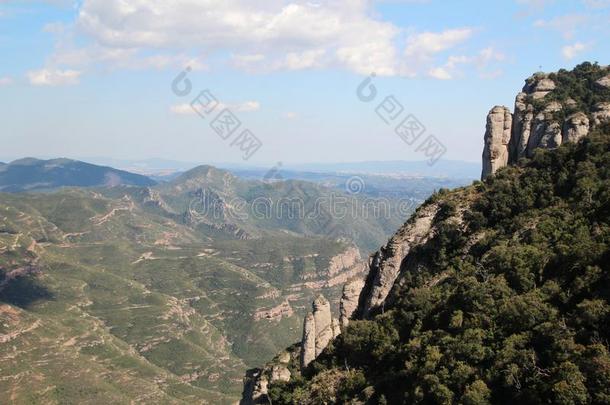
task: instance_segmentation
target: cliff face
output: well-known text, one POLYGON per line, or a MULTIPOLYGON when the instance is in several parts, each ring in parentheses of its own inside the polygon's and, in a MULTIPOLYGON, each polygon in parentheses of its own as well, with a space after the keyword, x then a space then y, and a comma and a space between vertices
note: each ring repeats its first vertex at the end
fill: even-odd
POLYGON ((527 79, 522 91, 517 94, 513 113, 505 106, 496 106, 488 113, 483 154, 482 179, 486 178, 508 164, 516 164, 520 159, 532 157, 537 148, 554 149, 565 143, 577 142, 610 118, 610 104, 606 101, 595 101, 596 97, 601 100, 608 94, 610 79, 610 70, 604 67, 586 79, 584 91, 575 91, 575 86, 570 75, 572 72, 562 71, 550 74, 537 73, 527 79))
POLYGON ((360 299, 361 304, 358 309, 357 313, 366 318, 373 311, 382 307, 408 255, 412 249, 424 243, 433 235, 432 222, 438 210, 438 205, 430 204, 417 211, 414 215, 389 241, 386 245, 373 255, 366 284, 363 289, 360 299))

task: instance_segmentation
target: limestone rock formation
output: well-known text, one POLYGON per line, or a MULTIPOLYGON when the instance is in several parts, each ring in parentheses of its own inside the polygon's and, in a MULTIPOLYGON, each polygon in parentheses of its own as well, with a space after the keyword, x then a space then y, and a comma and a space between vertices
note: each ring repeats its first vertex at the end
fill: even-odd
POLYGON ((343 253, 333 257, 331 259, 328 267, 329 277, 333 277, 347 269, 352 268, 362 260, 360 254, 359 250, 356 246, 351 246, 343 253))
POLYGON ((280 381, 289 381, 291 376, 291 373, 287 366, 283 365, 279 364, 281 365, 275 365, 272 367, 271 376, 271 381, 269 382, 280 381))
MULTIPOLYGON (((564 108, 558 103, 550 103, 544 111, 536 113, 533 102, 542 99, 556 88, 555 84, 545 73, 537 73, 526 80, 526 83, 522 90, 516 97, 513 118, 508 160, 507 164, 513 164, 525 157, 531 157, 535 148, 540 147, 557 147, 562 141, 562 123, 552 122, 554 113, 564 108)), ((487 164, 484 157, 483 165, 487 164)), ((482 178, 486 177, 485 172, 482 178)))
POLYGON ((344 285, 340 302, 340 327, 345 328, 348 324, 350 319, 356 310, 358 306, 360 294, 364 286, 364 280, 357 279, 344 285))
MULTIPOLYGON (((598 102, 588 113, 578 110, 579 105, 573 98, 567 98, 562 101, 553 101, 547 97, 557 89, 557 85, 547 73, 537 73, 527 79, 522 91, 516 97, 513 116, 506 107, 495 106, 490 112, 487 118, 483 159, 482 179, 494 173, 500 168, 509 164, 514 164, 523 158, 531 158, 537 148, 554 149, 566 142, 577 142, 588 134, 590 130, 610 120, 610 102, 598 102)), ((598 93, 607 91, 610 85, 610 74, 594 82, 598 93)))
POLYGON ((244 388, 240 405, 269 404, 268 391, 269 384, 278 381, 289 381, 292 375, 290 370, 290 366, 295 360, 295 352, 289 349, 289 351, 284 351, 261 369, 252 369, 247 371, 244 380, 244 388))
POLYGON ((590 126, 590 122, 587 116, 583 112, 579 112, 569 116, 564 123, 563 132, 562 130, 563 136, 562 143, 571 142, 576 142, 587 135, 589 132, 590 126))
POLYGON ((330 304, 323 295, 319 295, 312 304, 313 312, 309 312, 305 318, 303 329, 303 336, 301 344, 301 362, 300 360, 301 369, 305 369, 311 362, 321 354, 323 350, 327 347, 331 340, 338 336, 341 332, 340 321, 331 316, 330 304))
POLYGON ((313 301, 313 315, 315 322, 315 356, 317 357, 326 347, 333 337, 332 320, 330 305, 324 296, 320 295, 313 301))
POLYGON ((367 289, 364 298, 364 304, 362 310, 362 316, 367 318, 371 311, 382 306, 395 281, 399 274, 403 261, 413 247, 423 244, 431 237, 432 222, 438 210, 438 206, 434 203, 425 206, 418 210, 414 216, 403 227, 399 232, 392 237, 386 246, 382 248, 371 263, 367 289))
POLYGON ((300 361, 302 369, 306 368, 316 357, 316 332, 315 319, 313 314, 310 311, 306 316, 304 320, 303 332, 303 336, 301 346, 301 361, 300 361))
POLYGON ((332 318, 331 323, 332 337, 333 339, 339 336, 341 332, 341 329, 339 321, 335 318, 332 318))
POLYGON ((483 154, 483 167, 482 178, 486 177, 490 174, 493 174, 498 169, 507 165, 509 153, 509 144, 511 136, 512 122, 512 115, 507 107, 500 106, 496 106, 488 113, 485 137, 485 144, 483 154))
POLYGON ((258 309, 253 316, 254 320, 257 321, 263 319, 278 321, 285 317, 290 318, 294 313, 289 301, 285 300, 280 304, 272 308, 267 309, 267 308, 258 309))
POLYGON ((605 89, 610 89, 610 75, 606 75, 606 76, 596 81, 596 85, 600 88, 605 89))
POLYGON ((543 98, 549 93, 556 88, 556 84, 549 78, 547 74, 540 72, 535 74, 526 80, 526 84, 523 89, 523 93, 524 92, 531 95, 534 100, 543 98))
POLYGON ((257 369, 248 371, 245 380, 244 396, 245 400, 242 401, 242 404, 247 405, 264 403, 267 398, 269 381, 263 370, 257 369))
POLYGON ((592 114, 593 120, 593 125, 601 125, 602 123, 610 121, 610 102, 600 102, 595 105, 595 109, 592 114))

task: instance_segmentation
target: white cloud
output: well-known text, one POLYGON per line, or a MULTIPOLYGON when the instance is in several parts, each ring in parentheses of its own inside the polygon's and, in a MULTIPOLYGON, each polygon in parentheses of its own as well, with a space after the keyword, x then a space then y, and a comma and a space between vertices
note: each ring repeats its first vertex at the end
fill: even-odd
POLYGON ((588 18, 586 15, 578 14, 569 14, 567 15, 559 16, 549 20, 545 20, 541 19, 534 22, 534 26, 538 28, 545 28, 557 31, 566 39, 572 39, 577 29, 587 22, 588 18))
POLYGON ((7 86, 13 83, 13 82, 12 78, 8 77, 0 77, 0 87, 3 86, 7 86))
POLYGON ((396 63, 394 41, 400 30, 392 24, 371 17, 371 3, 367 0, 332 0, 319 4, 297 0, 291 2, 280 0, 264 2, 212 0, 198 2, 191 0, 177 0, 170 2, 166 0, 133 1, 117 0, 84 0, 80 10, 76 26, 80 32, 88 34, 99 46, 118 49, 171 49, 175 51, 190 49, 199 49, 208 52, 227 50, 238 56, 233 58, 234 65, 251 70, 263 70, 282 69, 292 70, 336 66, 367 74, 373 69, 381 74, 393 73, 396 63), (245 57, 257 55, 256 59, 245 57))
POLYGON ((446 68, 442 67, 438 67, 434 68, 431 68, 428 73, 429 76, 436 79, 443 80, 448 80, 452 79, 452 75, 448 72, 446 68))
POLYGON ((426 32, 413 35, 407 39, 407 46, 405 52, 406 56, 429 56, 449 49, 469 39, 473 33, 473 29, 469 28, 462 28, 460 29, 452 29, 439 32, 426 32))
POLYGON ((481 50, 474 56, 469 56, 461 55, 457 56, 453 55, 448 57, 444 65, 430 68, 427 73, 429 77, 441 80, 449 80, 454 78, 460 74, 459 69, 460 66, 471 65, 478 71, 480 77, 485 78, 496 77, 502 73, 501 69, 497 69, 490 73, 488 70, 489 65, 495 63, 505 61, 505 55, 494 48, 490 46, 481 50))
POLYGON ((41 69, 41 70, 27 72, 27 76, 31 84, 37 86, 50 86, 71 85, 78 84, 81 72, 74 70, 41 69))
POLYGON ((228 108, 235 112, 252 112, 260 110, 260 103, 257 101, 247 101, 242 103, 232 104, 225 105, 221 103, 222 108, 223 107, 228 108))
POLYGON ((185 103, 181 104, 170 106, 170 112, 176 115, 192 115, 196 114, 196 112, 189 103, 185 103))
MULTIPOLYGON (((219 111, 225 108, 230 110, 235 113, 240 112, 252 112, 260 110, 260 103, 257 101, 246 101, 241 103, 235 103, 227 104, 220 102, 215 109, 215 110, 219 111)), ((190 104, 184 103, 170 106, 170 112, 176 115, 193 115, 197 113, 190 104)))
MULTIPOLYGON (((186 62, 194 56, 206 55, 206 62, 213 60, 220 64, 228 53, 231 66, 250 72, 338 68, 367 75, 373 72, 381 76, 414 76, 425 73, 437 63, 435 57, 467 41, 474 33, 474 29, 466 27, 435 32, 423 32, 407 36, 404 51, 399 48, 405 39, 403 30, 392 23, 380 19, 373 9, 374 0, 327 0, 323 2, 300 0, 270 0, 262 3, 243 0, 172 0, 83 0, 74 25, 50 24, 44 29, 57 37, 56 47, 46 66, 57 68, 85 71, 92 69, 165 69, 194 64, 186 62)), ((200 68, 208 68, 197 58, 200 68)))
POLYGON ((283 115, 284 117, 285 118, 289 120, 292 120, 298 118, 298 114, 295 112, 287 112, 283 115))
POLYGON ((575 44, 564 46, 562 49, 562 54, 564 58, 569 60, 573 59, 580 53, 587 50, 589 46, 580 42, 573 43, 575 44))

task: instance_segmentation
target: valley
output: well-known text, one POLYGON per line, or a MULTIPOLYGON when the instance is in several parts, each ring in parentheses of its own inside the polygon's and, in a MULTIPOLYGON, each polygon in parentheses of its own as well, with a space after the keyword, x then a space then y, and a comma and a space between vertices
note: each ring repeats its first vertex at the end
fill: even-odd
POLYGON ((0 288, 1 314, 0 395, 18 402, 64 402, 95 403, 103 399, 114 401, 186 403, 202 398, 213 403, 232 403, 240 399, 244 372, 260 363, 300 336, 303 317, 316 293, 323 292, 337 309, 344 283, 366 277, 368 259, 365 253, 373 246, 382 244, 388 231, 403 220, 394 210, 387 217, 373 214, 374 207, 358 196, 352 196, 307 182, 292 180, 270 184, 237 178, 230 173, 207 166, 194 169, 169 182, 151 187, 120 185, 108 188, 64 188, 41 193, 0 194, 0 264, 3 280, 0 288), (264 198, 266 208, 283 206, 279 201, 301 201, 306 215, 289 215, 275 210, 266 215, 255 215, 253 200, 264 198), (336 220, 331 209, 331 194, 344 198, 361 213, 371 209, 370 215, 348 216, 336 220), (231 205, 243 200, 243 216, 231 211, 231 205))

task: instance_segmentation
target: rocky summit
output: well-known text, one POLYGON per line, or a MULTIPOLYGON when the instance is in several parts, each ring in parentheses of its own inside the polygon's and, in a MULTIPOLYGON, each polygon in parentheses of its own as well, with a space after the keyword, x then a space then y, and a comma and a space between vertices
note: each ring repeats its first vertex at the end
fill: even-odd
POLYGON ((537 149, 554 149, 565 143, 576 142, 610 119, 609 85, 610 81, 610 67, 589 69, 590 64, 584 64, 571 71, 562 70, 555 73, 536 73, 527 79, 521 92, 517 93, 513 113, 507 106, 494 106, 488 114, 484 141, 482 178, 485 178, 508 164, 515 164, 524 158, 531 158, 537 149))

